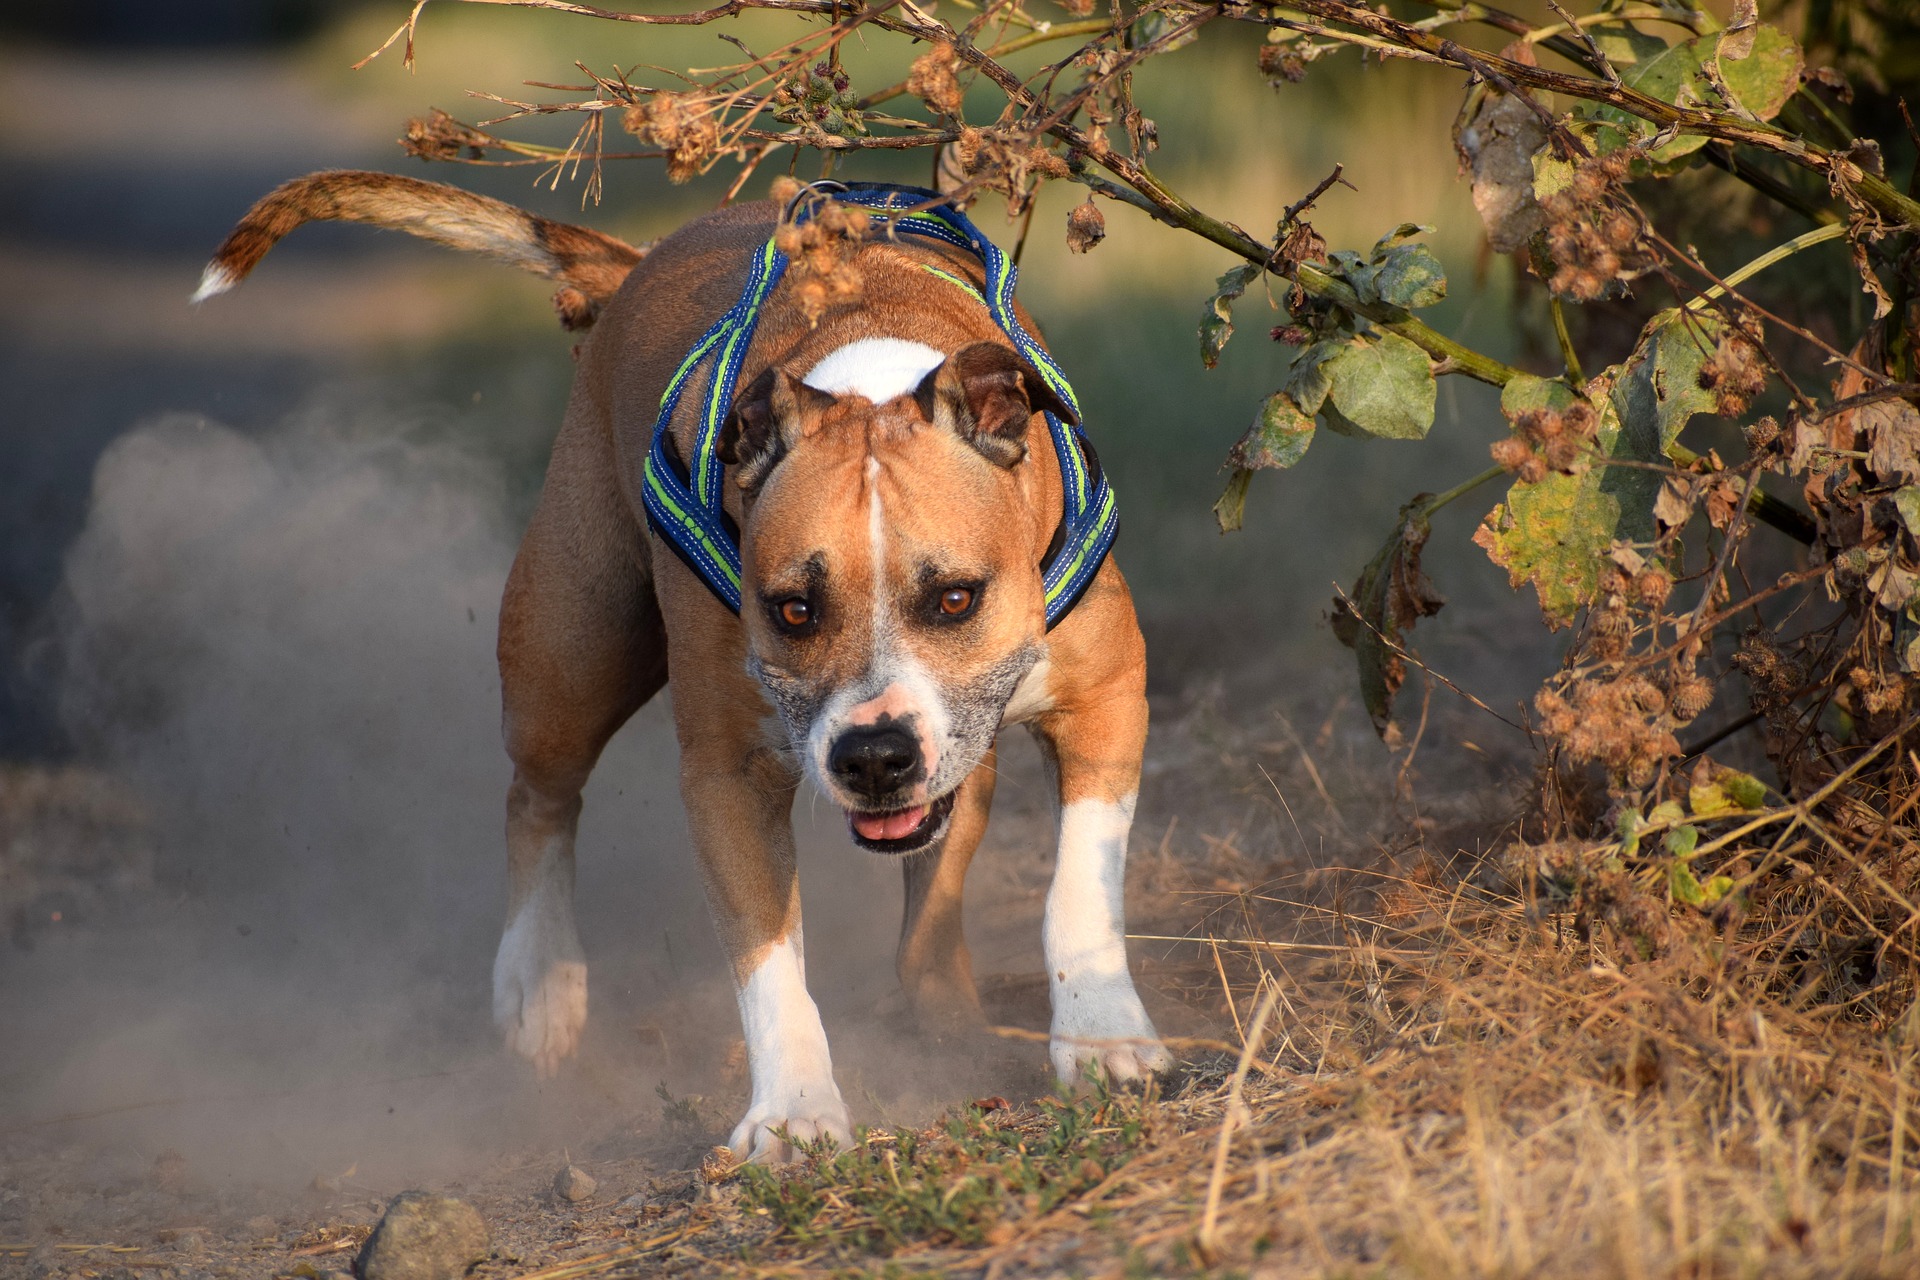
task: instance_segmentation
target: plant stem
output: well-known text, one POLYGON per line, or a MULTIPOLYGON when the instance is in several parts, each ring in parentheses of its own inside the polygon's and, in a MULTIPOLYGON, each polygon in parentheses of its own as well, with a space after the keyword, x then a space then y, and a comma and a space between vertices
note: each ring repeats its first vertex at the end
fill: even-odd
POLYGON ((1420 514, 1428 516, 1484 484, 1506 473, 1505 468, 1494 466, 1420 503, 1420 514))
POLYGON ((1569 381, 1577 392, 1584 388, 1586 380, 1568 329, 1561 300, 1549 291, 1548 297, 1550 312, 1569 381))
POLYGON ((1709 287, 1685 305, 1689 311, 1698 311, 1715 299, 1722 296, 1766 268, 1811 246, 1844 237, 1847 229, 1843 224, 1835 223, 1816 228, 1779 245, 1730 273, 1719 283, 1709 287))

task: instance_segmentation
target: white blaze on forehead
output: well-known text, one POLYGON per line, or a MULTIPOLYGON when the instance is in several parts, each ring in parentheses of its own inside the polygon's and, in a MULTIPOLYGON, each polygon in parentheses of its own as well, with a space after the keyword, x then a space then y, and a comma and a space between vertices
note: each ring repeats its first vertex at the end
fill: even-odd
POLYGON ((803 379, 804 384, 833 395, 855 394, 878 405, 915 390, 925 375, 945 361, 945 354, 919 342, 887 337, 858 339, 826 355, 803 379))

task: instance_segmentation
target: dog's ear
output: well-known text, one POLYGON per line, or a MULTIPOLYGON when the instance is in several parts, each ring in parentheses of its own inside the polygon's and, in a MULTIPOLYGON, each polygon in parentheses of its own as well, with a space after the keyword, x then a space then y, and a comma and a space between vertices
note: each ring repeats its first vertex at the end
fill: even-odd
POLYGON ((738 394, 716 442, 716 453, 722 462, 735 469, 736 483, 749 492, 758 489, 802 433, 807 422, 814 421, 836 402, 832 395, 794 379, 783 370, 770 366, 738 394))
POLYGON ((925 377, 914 394, 927 420, 954 431, 997 465, 1010 468, 1025 458, 1028 424, 1033 412, 1050 411, 1071 423, 1078 417, 1033 366, 1006 345, 982 341, 960 349, 925 377))

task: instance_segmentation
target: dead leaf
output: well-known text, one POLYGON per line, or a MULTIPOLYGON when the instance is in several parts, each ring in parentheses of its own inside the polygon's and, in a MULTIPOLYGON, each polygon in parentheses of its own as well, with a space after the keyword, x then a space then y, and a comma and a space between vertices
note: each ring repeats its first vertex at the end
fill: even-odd
POLYGON ((1401 735, 1392 720, 1392 702, 1405 680, 1405 663, 1400 652, 1401 643, 1420 618, 1435 615, 1446 602, 1422 571, 1421 556, 1430 531, 1425 505, 1431 495, 1422 494, 1403 508, 1392 536, 1363 571, 1350 597, 1336 597, 1331 623, 1337 639, 1356 652, 1364 701, 1376 730, 1389 746, 1398 746, 1401 735))
POLYGON ((1705 504, 1709 522, 1715 530, 1726 530, 1741 506, 1741 492, 1730 477, 1716 476, 1707 481, 1705 488, 1705 504))
POLYGON ((1884 482, 1909 483, 1920 478, 1920 411, 1904 399, 1890 398, 1862 406, 1855 412, 1853 428, 1866 436, 1868 448, 1868 467, 1884 482))
POLYGON ((1490 247, 1503 253, 1519 250, 1545 225, 1545 214, 1535 196, 1533 156, 1547 144, 1547 130, 1537 115, 1521 100, 1503 93, 1491 92, 1459 134, 1457 146, 1472 172, 1472 200, 1485 226, 1490 247))

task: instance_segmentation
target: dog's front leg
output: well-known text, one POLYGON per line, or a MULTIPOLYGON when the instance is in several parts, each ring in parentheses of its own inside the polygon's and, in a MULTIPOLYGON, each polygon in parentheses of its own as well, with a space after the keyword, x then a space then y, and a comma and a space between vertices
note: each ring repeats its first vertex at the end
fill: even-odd
POLYGON ((1147 707, 1141 682, 1129 674, 1037 719, 1034 731, 1055 770, 1060 808, 1057 864, 1046 902, 1043 937, 1052 1001, 1050 1056, 1057 1076, 1071 1083, 1095 1067, 1111 1080, 1131 1080, 1168 1068, 1172 1062, 1139 998, 1128 969, 1125 945, 1124 883, 1126 854, 1145 742, 1147 707))
POLYGON ((748 1112, 732 1132, 729 1145, 739 1157, 778 1162, 793 1155, 781 1132, 798 1141, 831 1136, 844 1148, 852 1142, 850 1117, 833 1077, 829 1049, 819 1013, 806 988, 799 891, 790 819, 796 776, 779 753, 740 734, 716 733, 710 723, 691 734, 683 731, 682 790, 717 931, 731 964, 748 1056, 752 1094, 748 1112))

